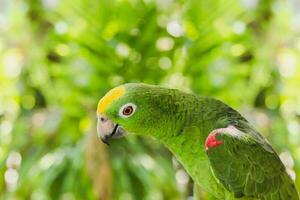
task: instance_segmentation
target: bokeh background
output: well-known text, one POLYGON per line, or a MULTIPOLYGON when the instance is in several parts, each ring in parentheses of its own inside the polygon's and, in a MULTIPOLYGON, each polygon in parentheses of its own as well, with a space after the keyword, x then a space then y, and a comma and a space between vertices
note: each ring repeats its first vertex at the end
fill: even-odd
MULTIPOLYGON (((285 162, 289 171, 300 189, 300 2, 296 0, 192 0, 186 1, 160 0, 0 0, 0 200, 21 200, 25 199, 40 200, 65 200, 88 199, 111 200, 175 200, 192 199, 192 182, 175 158, 159 143, 149 138, 128 137, 113 142, 109 149, 96 139, 95 126, 95 113, 97 102, 111 87, 128 82, 142 82, 167 86, 218 98, 242 112, 269 140, 285 162)), ((203 191, 203 199, 208 199, 203 191)))

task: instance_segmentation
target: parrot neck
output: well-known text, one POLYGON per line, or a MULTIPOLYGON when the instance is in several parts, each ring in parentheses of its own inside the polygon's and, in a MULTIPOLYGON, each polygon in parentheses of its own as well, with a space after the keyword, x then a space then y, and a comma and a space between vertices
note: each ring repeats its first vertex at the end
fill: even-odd
POLYGON ((196 107, 189 107, 182 118, 174 117, 170 120, 167 128, 152 132, 152 136, 162 142, 175 156, 195 182, 206 190, 215 193, 217 189, 220 196, 224 195, 224 191, 215 180, 215 179, 210 169, 210 165, 205 150, 205 140, 209 133, 213 130, 216 123, 217 113, 212 112, 211 104, 215 103, 206 98, 198 98, 192 105, 196 107))

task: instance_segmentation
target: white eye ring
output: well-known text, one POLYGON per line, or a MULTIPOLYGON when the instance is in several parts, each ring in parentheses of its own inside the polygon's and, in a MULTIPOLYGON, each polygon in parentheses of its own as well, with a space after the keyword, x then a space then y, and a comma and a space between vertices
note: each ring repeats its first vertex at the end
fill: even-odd
POLYGON ((131 103, 128 103, 124 105, 120 108, 119 112, 119 116, 123 118, 127 118, 133 115, 135 112, 137 106, 135 104, 131 103))

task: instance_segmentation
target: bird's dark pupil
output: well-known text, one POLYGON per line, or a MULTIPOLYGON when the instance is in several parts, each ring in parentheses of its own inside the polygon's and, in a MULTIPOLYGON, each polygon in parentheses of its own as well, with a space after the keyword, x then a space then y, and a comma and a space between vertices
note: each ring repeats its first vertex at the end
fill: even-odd
POLYGON ((128 115, 132 113, 133 109, 132 106, 129 106, 125 108, 123 113, 124 115, 128 115))

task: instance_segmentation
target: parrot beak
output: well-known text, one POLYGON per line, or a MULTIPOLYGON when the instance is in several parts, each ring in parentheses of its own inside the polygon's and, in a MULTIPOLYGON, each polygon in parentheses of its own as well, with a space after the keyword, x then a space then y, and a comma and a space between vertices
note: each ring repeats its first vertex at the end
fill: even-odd
POLYGON ((98 115, 97 118, 97 133, 98 137, 102 140, 102 142, 108 145, 109 145, 109 139, 112 138, 118 138, 122 137, 127 134, 126 133, 125 129, 123 129, 123 128, 106 117, 101 115, 98 115))

